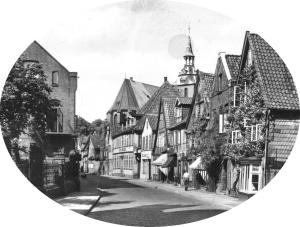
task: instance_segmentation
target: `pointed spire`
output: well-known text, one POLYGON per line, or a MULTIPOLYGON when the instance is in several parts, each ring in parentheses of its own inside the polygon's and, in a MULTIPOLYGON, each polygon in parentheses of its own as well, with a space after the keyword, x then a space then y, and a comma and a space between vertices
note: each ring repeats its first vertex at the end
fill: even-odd
POLYGON ((189 24, 188 29, 188 41, 186 49, 185 56, 194 56, 193 52, 191 38, 190 33, 191 29, 189 24))

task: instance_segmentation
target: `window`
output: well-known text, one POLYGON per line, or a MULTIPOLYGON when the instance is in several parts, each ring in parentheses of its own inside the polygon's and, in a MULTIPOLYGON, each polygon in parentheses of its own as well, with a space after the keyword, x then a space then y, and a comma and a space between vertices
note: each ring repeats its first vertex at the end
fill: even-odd
POLYGON ((222 75, 221 73, 218 77, 218 91, 222 91, 222 75))
POLYGON ((58 76, 58 71, 53 71, 52 74, 52 85, 54 86, 58 86, 58 78, 59 74, 58 76))
POLYGON ((226 113, 222 113, 220 114, 219 115, 219 133, 226 133, 228 128, 229 123, 228 120, 228 114, 226 113))
POLYGON ((142 142, 142 149, 145 150, 145 137, 143 137, 142 142))
POLYGON ((176 122, 180 122, 182 119, 182 107, 176 107, 175 111, 176 117, 175 115, 176 119, 176 122))
POLYGON ((48 130, 51 132, 63 132, 63 114, 60 108, 56 107, 55 107, 48 113, 47 120, 48 130))
POLYGON ((240 90, 239 86, 234 86, 234 90, 233 101, 233 106, 236 107, 240 106, 240 93, 239 88, 240 90))
POLYGON ((232 144, 235 144, 240 143, 242 138, 240 130, 236 130, 232 131, 232 139, 231 137, 232 141, 232 144))
POLYGON ((188 97, 188 88, 184 88, 184 97, 188 97))
POLYGON ((239 183, 239 188, 241 192, 248 193, 256 193, 261 187, 261 177, 262 173, 261 170, 261 166, 252 164, 248 164, 241 166, 241 169, 239 183))
POLYGON ((246 139, 250 141, 256 141, 262 139, 263 139, 262 130, 263 125, 261 124, 255 124, 257 125, 245 126, 246 130, 246 139))

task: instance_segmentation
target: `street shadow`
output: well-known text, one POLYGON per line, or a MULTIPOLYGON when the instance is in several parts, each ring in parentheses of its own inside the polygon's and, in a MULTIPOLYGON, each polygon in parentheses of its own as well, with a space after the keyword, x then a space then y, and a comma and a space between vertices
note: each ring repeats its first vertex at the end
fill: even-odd
MULTIPOLYGON (((184 208, 188 208, 192 206, 188 205, 185 206, 181 205, 145 205, 131 208, 112 210, 99 211, 91 212, 88 216, 95 219, 110 223, 123 225, 134 226, 145 226, 149 227, 156 226, 164 226, 177 225, 189 223, 199 221, 219 214, 227 210, 217 209, 196 209, 190 210, 188 209, 184 210, 184 208), (163 212, 166 210, 172 210, 170 209, 179 210, 172 212, 163 212)), ((101 210, 101 203, 100 208, 101 210)))
POLYGON ((128 182, 129 179, 114 179, 101 176, 102 177, 99 177, 98 187, 102 189, 110 189, 119 188, 117 189, 124 188, 145 188, 145 187, 138 185, 133 184, 128 182))
POLYGON ((101 210, 101 207, 103 207, 111 205, 124 204, 131 203, 134 201, 110 201, 106 202, 98 202, 100 203, 96 206, 99 207, 100 207, 101 210))

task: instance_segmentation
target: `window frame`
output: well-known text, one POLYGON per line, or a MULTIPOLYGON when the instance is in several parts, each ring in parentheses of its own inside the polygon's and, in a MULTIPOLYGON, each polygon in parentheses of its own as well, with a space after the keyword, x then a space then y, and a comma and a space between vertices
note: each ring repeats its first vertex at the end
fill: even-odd
POLYGON ((57 71, 52 71, 52 86, 57 87, 58 87, 59 83, 59 72, 57 71))

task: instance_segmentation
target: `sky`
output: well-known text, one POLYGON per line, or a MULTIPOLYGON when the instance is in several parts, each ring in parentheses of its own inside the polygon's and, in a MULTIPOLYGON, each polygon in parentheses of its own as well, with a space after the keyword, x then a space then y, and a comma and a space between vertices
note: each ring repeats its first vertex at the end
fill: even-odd
POLYGON ((91 122, 96 119, 104 119, 118 92, 124 79, 131 77, 136 81, 147 83, 159 86, 163 83, 163 78, 167 77, 171 83, 175 82, 179 72, 184 65, 183 55, 187 40, 188 29, 190 26, 190 34, 192 41, 196 68, 205 72, 214 73, 219 52, 224 52, 232 54, 241 54, 245 29, 236 22, 227 17, 209 10, 192 5, 161 0, 136 0, 97 7, 68 17, 52 26, 38 42, 44 47, 70 71, 78 72, 78 88, 76 96, 76 114, 91 122))

